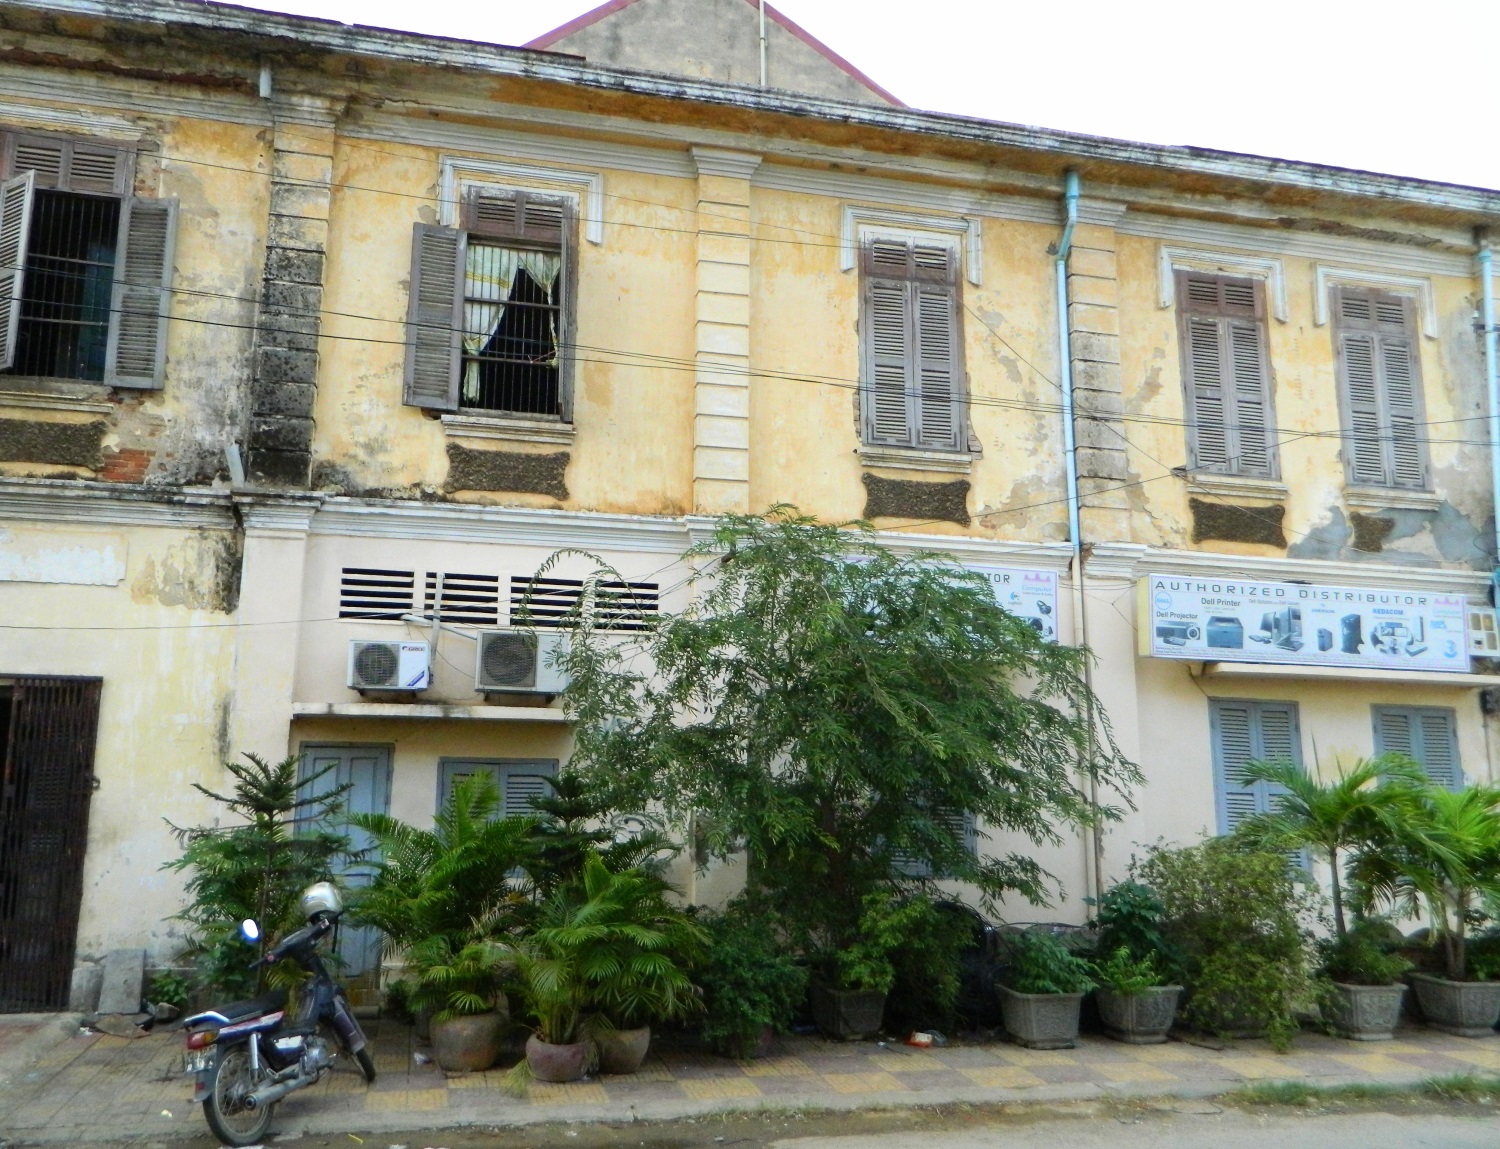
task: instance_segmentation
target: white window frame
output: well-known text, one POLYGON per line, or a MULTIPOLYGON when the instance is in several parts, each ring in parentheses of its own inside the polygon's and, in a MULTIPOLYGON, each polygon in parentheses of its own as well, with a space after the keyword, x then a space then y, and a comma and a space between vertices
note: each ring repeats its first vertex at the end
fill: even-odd
POLYGON ((1178 247, 1161 244, 1158 253, 1158 302, 1161 309, 1175 308, 1175 272, 1181 270, 1227 275, 1260 280, 1264 284, 1270 313, 1281 323, 1287 323, 1289 317, 1283 264, 1280 259, 1178 247))
POLYGON ((842 209, 840 235, 840 267, 843 272, 852 272, 858 265, 859 252, 867 238, 890 238, 927 244, 946 243, 960 255, 961 277, 976 286, 982 286, 983 251, 982 246, 982 220, 975 216, 948 217, 845 204, 842 209))
POLYGON ((569 199, 579 222, 579 229, 589 243, 604 244, 604 179, 602 173, 574 171, 475 158, 444 155, 440 160, 439 203, 441 224, 448 227, 461 228, 464 203, 470 189, 500 192, 519 191, 569 199))

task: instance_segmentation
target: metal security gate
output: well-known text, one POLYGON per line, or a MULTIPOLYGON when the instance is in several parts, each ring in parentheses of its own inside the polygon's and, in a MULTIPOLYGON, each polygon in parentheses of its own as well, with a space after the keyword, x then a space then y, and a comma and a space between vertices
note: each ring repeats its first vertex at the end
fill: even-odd
POLYGON ((0 766, 0 1012, 23 1012, 66 1009, 68 1003, 82 893, 83 869, 101 686, 99 679, 38 677, 13 679, 3 724, 0 766))

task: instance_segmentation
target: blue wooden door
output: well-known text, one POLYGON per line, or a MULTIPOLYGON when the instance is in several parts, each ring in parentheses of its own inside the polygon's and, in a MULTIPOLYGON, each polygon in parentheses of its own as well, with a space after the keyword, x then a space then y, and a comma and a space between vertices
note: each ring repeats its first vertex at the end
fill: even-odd
MULTIPOLYGON (((390 745, 330 744, 303 744, 301 772, 305 780, 326 769, 327 773, 304 788, 303 795, 326 792, 345 785, 352 787, 345 795, 345 816, 336 827, 350 838, 350 853, 334 862, 344 888, 351 891, 370 884, 380 857, 368 832, 348 823, 347 816, 360 813, 389 813, 392 764, 390 745)), ((374 928, 340 925, 338 949, 344 978, 352 979, 368 973, 379 973, 381 936, 374 928)))

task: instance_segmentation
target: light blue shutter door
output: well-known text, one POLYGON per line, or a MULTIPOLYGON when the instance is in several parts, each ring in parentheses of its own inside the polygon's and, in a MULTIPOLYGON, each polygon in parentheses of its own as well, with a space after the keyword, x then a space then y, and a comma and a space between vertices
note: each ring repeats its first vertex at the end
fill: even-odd
POLYGON ((1421 764, 1430 781, 1435 785, 1454 790, 1461 788, 1463 780, 1457 745, 1455 713, 1450 710, 1438 708, 1375 707, 1375 747, 1377 753, 1399 753, 1409 756, 1421 764))
POLYGON ((1247 818, 1258 811, 1255 788, 1246 785, 1242 773, 1243 766, 1255 756, 1253 731, 1254 721, 1252 704, 1214 701, 1211 711, 1211 727, 1217 820, 1219 834, 1227 834, 1247 818))
POLYGON ((531 804, 531 798, 544 797, 552 793, 552 780, 557 774, 557 763, 553 761, 504 763, 499 767, 502 801, 502 814, 506 817, 538 817, 538 812, 531 804))
POLYGON ((440 763, 439 779, 438 808, 440 810, 447 805, 453 792, 462 781, 475 774, 485 773, 489 775, 496 786, 498 792, 504 793, 501 784, 500 765, 494 762, 445 760, 440 763))

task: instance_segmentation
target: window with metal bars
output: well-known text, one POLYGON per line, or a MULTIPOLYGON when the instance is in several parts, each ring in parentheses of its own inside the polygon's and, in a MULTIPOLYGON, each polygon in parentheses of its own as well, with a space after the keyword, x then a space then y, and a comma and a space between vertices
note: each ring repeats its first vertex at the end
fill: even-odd
POLYGON ((602 629, 637 631, 645 629, 657 615, 659 607, 659 587, 657 583, 607 580, 594 583, 591 588, 582 580, 548 577, 512 576, 510 586, 510 621, 513 626, 544 628, 564 628, 576 626, 583 611, 591 610, 593 625, 602 629))
POLYGON ((565 197, 485 187, 467 190, 460 228, 415 224, 405 377, 405 402, 436 411, 472 411, 570 421, 571 411, 569 348, 573 321, 570 257, 575 211, 565 197))
POLYGON ((20 375, 96 381, 104 380, 120 209, 117 199, 41 189, 35 196, 25 261, 26 279, 21 301, 13 371, 20 375))

